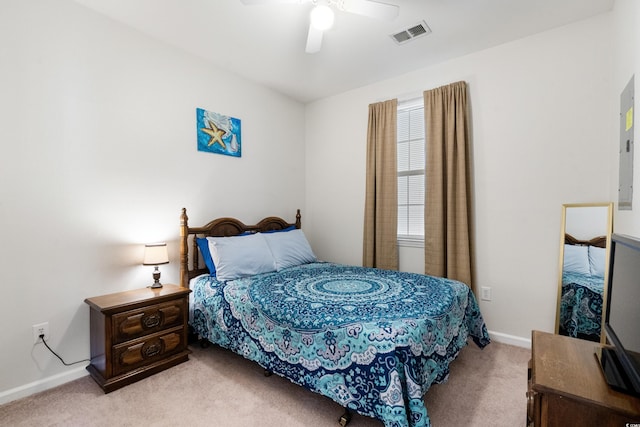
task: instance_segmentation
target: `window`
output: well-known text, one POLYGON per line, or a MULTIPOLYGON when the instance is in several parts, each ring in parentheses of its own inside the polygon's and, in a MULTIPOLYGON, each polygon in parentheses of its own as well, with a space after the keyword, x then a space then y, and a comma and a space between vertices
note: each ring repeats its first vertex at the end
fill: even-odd
POLYGON ((397 132, 398 184, 398 240, 408 242, 422 242, 424 238, 425 161, 425 144, 424 111, 423 101, 420 99, 398 104, 397 132))

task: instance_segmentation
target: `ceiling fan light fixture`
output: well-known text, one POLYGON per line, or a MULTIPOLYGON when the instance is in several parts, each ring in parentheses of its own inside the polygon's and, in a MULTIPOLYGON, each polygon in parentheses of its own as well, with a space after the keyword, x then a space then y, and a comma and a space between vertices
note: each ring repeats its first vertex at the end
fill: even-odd
POLYGON ((333 25, 335 16, 333 10, 329 6, 320 4, 316 6, 311 10, 310 15, 310 21, 312 26, 317 29, 323 31, 330 29, 333 25))

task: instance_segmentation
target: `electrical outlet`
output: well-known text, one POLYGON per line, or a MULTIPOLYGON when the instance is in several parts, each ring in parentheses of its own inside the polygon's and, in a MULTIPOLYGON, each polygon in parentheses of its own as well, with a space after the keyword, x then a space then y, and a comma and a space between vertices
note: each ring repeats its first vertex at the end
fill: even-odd
POLYGON ((40 338, 40 335, 44 335, 45 340, 49 340, 50 338, 49 327, 49 323, 47 322, 43 322, 45 323, 36 324, 32 326, 33 330, 34 342, 36 344, 42 342, 40 338))
POLYGON ((487 301, 491 301, 491 288, 489 287, 481 287, 481 300, 487 301))

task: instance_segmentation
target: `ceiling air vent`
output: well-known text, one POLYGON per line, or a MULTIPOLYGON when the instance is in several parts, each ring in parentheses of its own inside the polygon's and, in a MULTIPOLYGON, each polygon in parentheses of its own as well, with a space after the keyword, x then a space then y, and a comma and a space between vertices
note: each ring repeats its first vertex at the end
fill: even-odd
POLYGON ((409 41, 422 36, 430 34, 431 30, 428 26, 425 21, 423 21, 406 29, 395 33, 390 35, 397 44, 403 44, 409 41))

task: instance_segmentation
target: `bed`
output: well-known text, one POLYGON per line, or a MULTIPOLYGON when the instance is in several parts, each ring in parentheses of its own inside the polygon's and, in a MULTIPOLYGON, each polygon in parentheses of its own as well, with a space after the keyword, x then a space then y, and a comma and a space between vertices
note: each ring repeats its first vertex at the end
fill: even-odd
POLYGON ((579 240, 566 233, 562 275, 562 283, 559 330, 560 334, 599 342, 601 337, 601 329, 606 255, 606 236, 600 236, 587 240, 579 240))
MULTIPOLYGON (((421 427, 430 425, 423 397, 432 384, 446 382, 450 364, 471 338, 481 348, 491 342, 475 297, 467 286, 457 281, 417 274, 344 265, 316 260, 302 230, 299 210, 295 222, 290 223, 278 217, 266 218, 255 225, 246 225, 234 218, 216 219, 201 227, 189 227, 187 213, 183 208, 181 218, 180 264, 182 285, 193 290, 190 305, 190 325, 200 337, 258 363, 265 369, 335 401, 347 409, 339 423, 345 426, 352 411, 381 420, 386 427, 421 427), (251 253, 249 275, 230 270, 225 264, 233 259, 234 244, 251 253), (273 255, 272 271, 262 271, 259 267, 268 256, 248 245, 262 246, 264 240, 273 255), (210 273, 207 259, 210 254, 214 261, 215 275, 210 273)), ((249 257, 241 257, 239 265, 249 257)))

